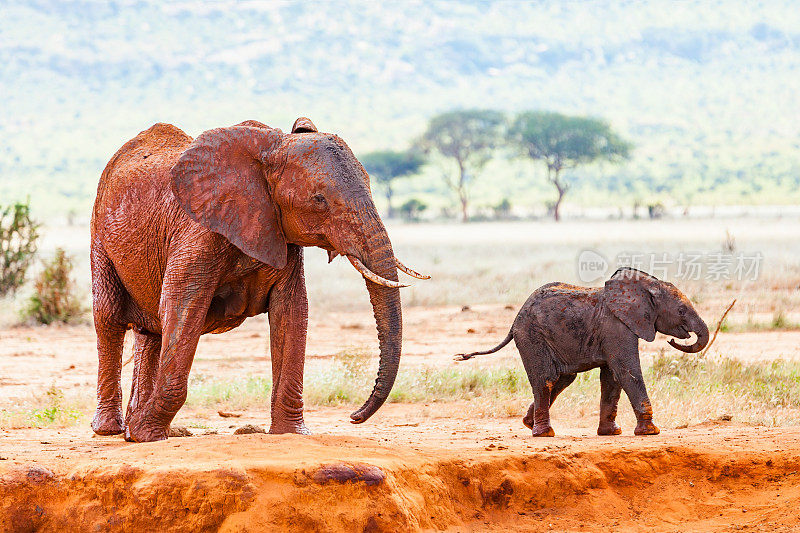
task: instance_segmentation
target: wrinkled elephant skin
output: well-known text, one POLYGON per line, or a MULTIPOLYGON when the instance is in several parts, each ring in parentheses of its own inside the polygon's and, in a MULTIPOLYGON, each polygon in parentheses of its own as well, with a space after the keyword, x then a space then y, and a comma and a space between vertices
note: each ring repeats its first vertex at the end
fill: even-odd
POLYGON ((170 423, 186 399, 189 373, 200 334, 227 332, 255 314, 268 313, 272 367, 271 433, 305 433, 302 392, 308 309, 304 276, 302 246, 316 246, 361 265, 374 312, 380 345, 379 370, 374 389, 363 407, 351 415, 353 422, 364 422, 382 405, 392 388, 401 355, 402 321, 396 258, 386 231, 374 205, 366 172, 340 137, 319 132, 308 118, 299 118, 289 134, 254 121, 207 131, 194 140, 173 125, 157 124, 133 138, 113 156, 101 176, 91 224, 91 260, 94 321, 98 339, 98 404, 92 427, 97 434, 122 434, 134 442, 166 439, 170 423), (123 338, 127 329, 135 330, 132 391, 124 420, 122 415, 121 364, 123 338))

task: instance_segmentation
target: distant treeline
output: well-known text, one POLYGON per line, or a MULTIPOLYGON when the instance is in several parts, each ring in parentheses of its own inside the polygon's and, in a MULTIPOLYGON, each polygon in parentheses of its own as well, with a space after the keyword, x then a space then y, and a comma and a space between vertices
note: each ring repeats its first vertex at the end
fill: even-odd
MULTIPOLYGON (((441 177, 447 187, 457 199, 463 221, 469 221, 469 189, 479 177, 484 167, 498 150, 510 150, 517 156, 539 162, 546 168, 546 178, 556 189, 557 197, 550 210, 555 220, 560 220, 560 206, 571 185, 563 174, 563 170, 600 161, 621 162, 629 158, 633 145, 614 132, 605 120, 582 116, 571 116, 549 111, 526 111, 513 116, 508 116, 499 111, 486 109, 454 110, 431 118, 425 132, 404 151, 377 151, 364 154, 360 159, 374 181, 378 183, 386 197, 388 217, 397 214, 393 205, 393 185, 396 180, 417 174, 431 158, 441 158, 452 163, 453 172, 443 171, 441 177)), ((400 208, 404 218, 416 219, 425 206, 420 200, 411 199, 400 208)), ((508 211, 511 205, 507 199, 496 209, 508 211)))

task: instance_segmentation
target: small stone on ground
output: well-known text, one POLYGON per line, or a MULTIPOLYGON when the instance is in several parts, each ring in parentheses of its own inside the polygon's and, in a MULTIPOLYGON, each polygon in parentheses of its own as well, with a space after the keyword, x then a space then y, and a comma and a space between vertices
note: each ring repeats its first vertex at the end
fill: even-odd
POLYGON ((171 426, 169 430, 168 437, 190 437, 194 434, 187 428, 183 426, 171 426))
POLYGON ((248 424, 235 430, 234 433, 235 435, 248 434, 261 433, 266 434, 267 432, 266 430, 258 426, 248 424))

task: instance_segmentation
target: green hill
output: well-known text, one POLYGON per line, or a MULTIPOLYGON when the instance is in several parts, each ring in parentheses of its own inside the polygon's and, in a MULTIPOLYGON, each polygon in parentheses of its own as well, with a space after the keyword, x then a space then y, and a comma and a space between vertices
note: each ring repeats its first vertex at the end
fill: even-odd
MULTIPOLYGON (((575 171, 576 189, 568 200, 587 204, 662 201, 677 203, 784 203, 800 201, 800 12, 792 1, 760 3, 721 1, 696 4, 659 2, 469 2, 203 2, 191 0, 166 3, 49 0, 0 3, 0 203, 30 195, 39 214, 88 213, 101 169, 118 146, 156 121, 172 122, 194 135, 209 128, 253 118, 286 129, 298 115, 309 115, 322 130, 338 132, 356 152, 401 147, 422 132, 430 115, 456 107, 489 107, 511 112, 534 108, 602 116, 637 146, 632 161, 622 167, 595 168, 575 171)), ((540 205, 552 195, 533 166, 500 153, 475 188, 475 205, 495 203, 506 195, 519 204, 540 205)), ((403 186, 401 194, 433 197, 442 191, 436 164, 403 186)))

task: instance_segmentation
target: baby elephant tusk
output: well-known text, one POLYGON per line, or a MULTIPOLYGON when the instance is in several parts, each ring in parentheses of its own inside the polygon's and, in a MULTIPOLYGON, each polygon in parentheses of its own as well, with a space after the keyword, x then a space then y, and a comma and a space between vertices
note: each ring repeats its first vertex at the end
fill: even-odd
POLYGON ((413 270, 406 266, 395 257, 395 263, 398 269, 411 276, 415 278, 425 280, 430 279, 430 276, 421 274, 413 270))
POLYGON ((348 255, 347 258, 358 272, 367 279, 377 284, 392 288, 398 288, 407 287, 409 285, 398 282, 385 279, 370 270, 358 259, 352 256, 348 255))

